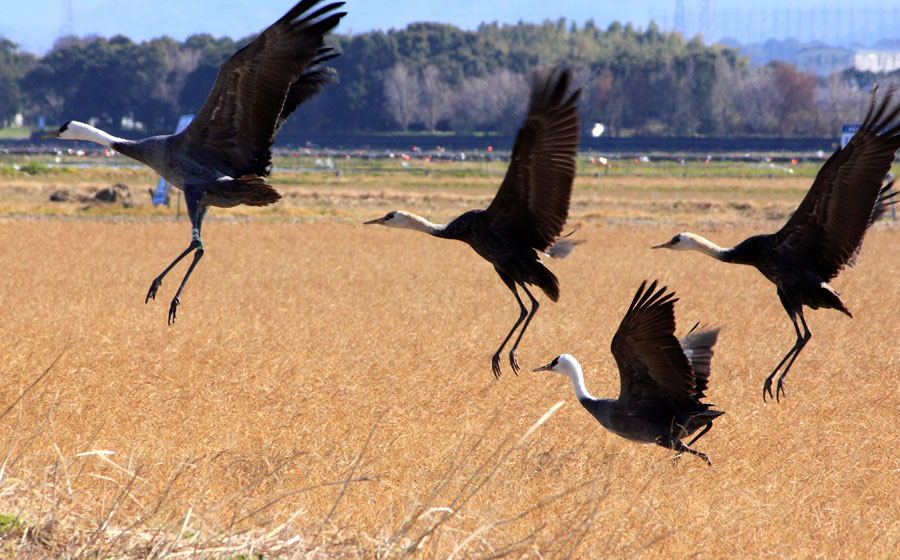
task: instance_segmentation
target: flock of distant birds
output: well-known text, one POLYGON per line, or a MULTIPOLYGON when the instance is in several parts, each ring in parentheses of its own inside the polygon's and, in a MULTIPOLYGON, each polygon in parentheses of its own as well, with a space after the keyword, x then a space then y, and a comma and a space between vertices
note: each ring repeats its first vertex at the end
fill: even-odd
MULTIPOLYGON (((204 252, 200 231, 208 206, 269 205, 281 197, 265 179, 271 166, 271 147, 277 131, 296 108, 336 79, 336 72, 322 64, 339 54, 324 45, 324 37, 343 18, 342 1, 314 9, 321 0, 303 0, 222 65, 211 92, 193 122, 181 133, 133 141, 115 137, 84 123, 69 121, 49 137, 96 142, 144 163, 184 192, 193 232, 190 245, 152 283, 145 300, 154 299, 165 275, 192 251, 192 261, 169 307, 168 323, 174 322, 183 287, 204 252)), ((723 248, 698 235, 684 232, 653 248, 699 251, 724 262, 752 265, 777 286, 777 294, 796 331, 796 341, 764 382, 763 398, 773 396, 772 383, 779 371, 774 398, 784 395, 784 377, 811 337, 802 307, 835 309, 853 316, 829 283, 844 266, 854 266, 866 231, 893 202, 890 185, 882 186, 900 144, 900 103, 891 106, 892 90, 880 102, 876 88, 866 117, 855 137, 826 161, 799 207, 778 233, 753 236, 731 248, 723 248)), ((517 347, 540 305, 527 286, 537 286, 554 302, 560 295, 559 280, 539 259, 539 252, 552 257, 566 257, 578 243, 560 235, 567 219, 580 132, 577 106, 580 90, 571 92, 571 72, 565 68, 535 73, 526 118, 515 139, 506 176, 487 209, 469 211, 446 224, 436 224, 411 213, 396 210, 365 224, 412 229, 442 238, 464 241, 490 263, 519 304, 520 314, 492 358, 492 373, 499 379, 502 350, 519 329, 508 355, 511 370, 518 373, 517 347), (528 296, 532 307, 526 309, 517 287, 528 296)), ((675 336, 674 293, 654 283, 640 286, 612 341, 611 350, 621 375, 618 399, 596 399, 586 390, 582 368, 575 358, 565 353, 533 371, 552 371, 569 376, 579 401, 605 428, 627 439, 694 454, 712 464, 706 455, 689 447, 712 427, 713 420, 724 413, 703 402, 719 329, 697 330, 697 325, 679 341, 675 336), (701 429, 687 445, 681 441, 701 429)))

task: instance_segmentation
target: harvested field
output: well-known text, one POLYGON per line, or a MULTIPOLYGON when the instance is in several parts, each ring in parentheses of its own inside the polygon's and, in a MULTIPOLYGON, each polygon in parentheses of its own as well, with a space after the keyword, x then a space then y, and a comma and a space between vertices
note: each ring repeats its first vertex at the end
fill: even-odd
POLYGON ((717 263, 701 255, 648 250, 687 226, 725 245, 774 228, 798 202, 809 179, 781 193, 746 185, 747 199, 692 183, 690 189, 616 186, 588 178, 573 202, 573 220, 585 242, 570 259, 549 263, 563 286, 561 300, 543 303, 520 347, 521 375, 491 376, 490 357, 517 315, 516 305, 489 265, 462 244, 358 223, 398 206, 441 219, 490 200, 491 188, 414 190, 366 185, 280 186, 286 200, 267 211, 213 209, 204 229, 206 255, 190 279, 174 326, 166 326, 166 312, 186 263, 165 280, 156 301, 143 304, 149 283, 189 241, 188 224, 146 208, 97 216, 73 206, 54 218, 33 211, 26 187, 11 217, 0 219, 0 297, 2 346, 0 512, 0 555, 7 557, 128 558, 166 557, 395 558, 412 551, 421 558, 558 557, 695 558, 892 557, 900 553, 900 458, 894 444, 900 429, 900 358, 895 345, 900 326, 900 230, 885 221, 869 232, 858 266, 834 281, 855 318, 825 309, 806 314, 814 336, 787 378, 787 400, 763 404, 762 382, 793 341, 793 331, 770 283, 753 269, 717 263), (708 400, 727 413, 696 446, 714 460, 712 469, 692 455, 673 462, 671 451, 627 442, 603 430, 577 403, 567 378, 529 371, 565 351, 582 360, 588 388, 595 396, 616 396, 619 382, 609 343, 639 283, 656 277, 676 291, 679 333, 700 321, 725 326, 716 349, 708 400))

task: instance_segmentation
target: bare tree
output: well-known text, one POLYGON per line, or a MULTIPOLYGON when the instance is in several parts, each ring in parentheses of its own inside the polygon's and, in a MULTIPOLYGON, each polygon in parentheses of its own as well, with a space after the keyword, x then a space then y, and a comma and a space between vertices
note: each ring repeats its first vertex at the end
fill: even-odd
POLYGON ((398 63, 384 74, 384 84, 385 108, 396 123, 406 131, 419 112, 420 96, 418 81, 413 73, 403 63, 398 63))
POLYGON ((472 130, 480 128, 484 129, 491 128, 508 132, 513 131, 518 124, 528 99, 528 84, 524 76, 514 73, 504 67, 484 76, 468 78, 455 90, 453 104, 455 108, 451 122, 455 127, 472 130))
POLYGON ((610 69, 604 68, 592 73, 590 77, 586 77, 588 85, 584 89, 586 101, 582 102, 589 119, 594 121, 604 123, 613 137, 618 135, 624 117, 625 107, 625 101, 622 94, 622 86, 618 83, 610 69))
POLYGON ((434 131, 438 122, 450 116, 453 110, 451 103, 453 96, 449 85, 442 79, 440 70, 435 65, 427 65, 422 70, 419 90, 420 100, 418 120, 430 131, 434 131))
POLYGON ((717 128, 716 132, 720 134, 730 134, 736 130, 741 119, 733 100, 741 79, 741 69, 735 67, 723 58, 718 58, 716 62, 715 72, 716 78, 712 89, 710 102, 711 108, 717 128))
POLYGON ((827 136, 833 136, 839 131, 842 124, 848 123, 859 122, 866 111, 869 101, 869 92, 864 91, 854 84, 841 80, 840 75, 836 73, 825 79, 824 84, 817 87, 815 95, 816 112, 818 116, 816 134, 827 136))
POLYGON ((777 99, 778 94, 775 73, 771 67, 763 66, 749 71, 740 75, 736 81, 733 99, 734 107, 740 118, 739 122, 744 132, 757 134, 773 132, 777 126, 776 112, 772 100, 777 99))

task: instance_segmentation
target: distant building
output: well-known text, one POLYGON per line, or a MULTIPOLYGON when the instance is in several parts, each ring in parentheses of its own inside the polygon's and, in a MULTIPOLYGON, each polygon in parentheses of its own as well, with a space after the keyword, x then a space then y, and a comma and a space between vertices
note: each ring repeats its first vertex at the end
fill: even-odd
POLYGON ((864 71, 869 71, 875 73, 885 73, 894 71, 900 69, 900 51, 859 50, 855 53, 854 60, 854 66, 857 70, 864 71))
POLYGON ((819 76, 827 76, 833 73, 853 68, 860 71, 867 71, 875 73, 883 73, 890 72, 900 69, 900 51, 870 50, 854 50, 838 47, 832 47, 823 45, 804 49, 798 53, 795 64, 801 70, 813 73, 819 76))
POLYGON ((839 72, 854 67, 855 52, 849 49, 838 47, 832 47, 823 45, 805 49, 798 53, 796 61, 796 65, 800 70, 813 73, 818 76, 827 76, 835 72, 839 72))

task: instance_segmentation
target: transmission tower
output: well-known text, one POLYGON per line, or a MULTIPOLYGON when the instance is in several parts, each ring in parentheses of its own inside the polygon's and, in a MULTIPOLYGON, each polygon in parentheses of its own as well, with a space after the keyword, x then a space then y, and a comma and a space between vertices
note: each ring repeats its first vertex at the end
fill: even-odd
POLYGON ((62 37, 74 35, 74 28, 73 23, 74 19, 73 2, 72 0, 62 0, 62 11, 60 23, 59 36, 62 37))
POLYGON ((682 34, 682 36, 686 36, 686 33, 684 1, 682 0, 676 0, 675 7, 674 26, 674 30, 682 34))
POLYGON ((713 39, 712 35, 713 31, 712 26, 712 0, 703 0, 701 11, 700 26, 700 31, 705 42, 711 43, 713 39))

